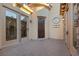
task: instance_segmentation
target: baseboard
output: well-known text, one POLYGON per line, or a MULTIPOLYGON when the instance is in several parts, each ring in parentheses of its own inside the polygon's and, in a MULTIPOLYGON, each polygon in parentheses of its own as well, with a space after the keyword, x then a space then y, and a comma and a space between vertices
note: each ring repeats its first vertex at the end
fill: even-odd
POLYGON ((64 40, 65 39, 61 39, 53 38, 47 38, 50 39, 60 40, 64 40))

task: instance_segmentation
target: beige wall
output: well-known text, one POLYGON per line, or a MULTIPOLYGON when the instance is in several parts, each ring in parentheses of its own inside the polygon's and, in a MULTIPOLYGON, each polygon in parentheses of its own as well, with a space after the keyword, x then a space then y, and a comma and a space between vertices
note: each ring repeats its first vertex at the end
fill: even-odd
POLYGON ((38 25, 37 14, 35 12, 31 14, 30 17, 29 23, 30 22, 31 19, 32 22, 30 23, 29 24, 29 39, 35 39, 35 41, 38 37, 38 25))
POLYGON ((73 4, 69 4, 69 9, 67 13, 65 14, 65 18, 66 24, 65 22, 66 26, 66 30, 68 31, 68 35, 66 35, 66 43, 69 50, 72 55, 75 55, 77 51, 76 50, 73 45, 73 4))
POLYGON ((6 36, 5 33, 6 35, 5 28, 5 11, 3 10, 5 10, 2 6, 2 4, 0 4, 0 39, 1 43, 0 44, 1 46, 5 44, 5 40, 6 36))
POLYGON ((55 5, 54 3, 52 9, 50 13, 50 17, 49 20, 50 18, 49 22, 50 26, 48 27, 50 27, 49 29, 50 33, 49 31, 50 35, 49 34, 50 38, 61 39, 65 38, 64 37, 63 29, 64 31, 63 21, 60 15, 60 4, 55 3, 55 5), (54 17, 59 17, 60 18, 59 27, 58 28, 54 28, 54 24, 52 20, 54 17))

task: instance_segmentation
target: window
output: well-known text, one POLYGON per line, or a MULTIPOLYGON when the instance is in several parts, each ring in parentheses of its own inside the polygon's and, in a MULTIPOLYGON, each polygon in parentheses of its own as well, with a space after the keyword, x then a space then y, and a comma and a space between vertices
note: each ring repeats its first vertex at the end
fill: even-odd
POLYGON ((79 47, 79 44, 78 46, 79 43, 79 39, 78 41, 79 37, 79 15, 78 11, 79 13, 78 7, 79 9, 79 4, 75 3, 73 5, 73 17, 74 15, 73 20, 73 44, 75 48, 79 47))
POLYGON ((21 37, 26 37, 27 35, 27 23, 26 16, 21 16, 21 37))
POLYGON ((7 9, 6 12, 6 39, 7 41, 16 39, 17 37, 17 16, 15 12, 7 9))

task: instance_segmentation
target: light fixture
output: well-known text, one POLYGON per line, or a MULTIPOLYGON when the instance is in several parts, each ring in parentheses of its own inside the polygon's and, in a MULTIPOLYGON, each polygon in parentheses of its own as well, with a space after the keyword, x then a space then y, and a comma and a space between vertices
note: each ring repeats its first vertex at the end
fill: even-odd
POLYGON ((66 3, 61 3, 60 8, 60 15, 64 16, 65 12, 67 12, 69 8, 68 9, 68 4, 66 3))
POLYGON ((35 9, 37 11, 42 9, 45 8, 49 10, 50 10, 52 6, 50 4, 46 3, 28 3, 28 6, 35 9))
POLYGON ((13 3, 13 7, 16 7, 17 6, 16 3, 13 3))
POLYGON ((27 9, 28 11, 32 13, 33 11, 33 10, 29 8, 29 7, 24 4, 23 3, 23 7, 27 9))
POLYGON ((34 13, 32 12, 34 11, 27 6, 27 5, 19 3, 12 4, 14 5, 12 6, 17 7, 24 12, 28 14, 34 13))
POLYGON ((31 13, 22 7, 19 9, 28 14, 32 14, 31 13))

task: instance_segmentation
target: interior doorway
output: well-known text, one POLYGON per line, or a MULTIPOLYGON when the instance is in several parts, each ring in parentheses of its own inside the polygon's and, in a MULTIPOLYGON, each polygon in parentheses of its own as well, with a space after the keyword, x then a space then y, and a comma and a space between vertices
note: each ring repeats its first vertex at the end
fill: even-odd
POLYGON ((45 17, 42 16, 38 16, 38 38, 45 38, 45 17))

